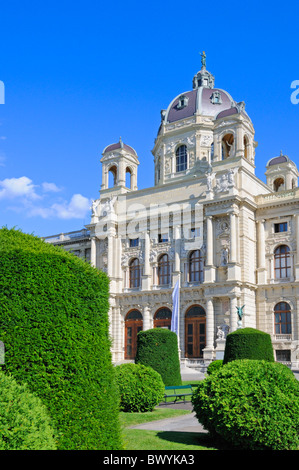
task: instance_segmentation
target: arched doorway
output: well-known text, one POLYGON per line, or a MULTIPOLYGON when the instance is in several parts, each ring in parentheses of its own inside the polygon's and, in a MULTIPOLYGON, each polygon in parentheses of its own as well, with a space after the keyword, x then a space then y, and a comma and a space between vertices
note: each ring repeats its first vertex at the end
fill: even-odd
POLYGON ((193 358, 203 358, 203 350, 206 344, 206 314, 204 309, 199 305, 194 305, 187 310, 185 317, 185 353, 186 357, 193 358))
POLYGON ((125 322, 125 359, 134 359, 136 355, 137 343, 137 333, 143 329, 143 321, 142 314, 137 310, 132 310, 126 315, 125 322))
POLYGON ((158 309, 154 316, 154 328, 166 328, 170 329, 171 327, 171 321, 172 313, 170 309, 166 307, 161 307, 163 308, 158 309))

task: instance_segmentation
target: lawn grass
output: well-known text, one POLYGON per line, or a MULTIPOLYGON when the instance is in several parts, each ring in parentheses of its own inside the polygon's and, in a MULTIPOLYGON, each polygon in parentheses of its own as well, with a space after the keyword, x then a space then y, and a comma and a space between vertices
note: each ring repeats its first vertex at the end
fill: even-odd
POLYGON ((148 422, 175 417, 188 414, 190 411, 178 409, 164 408, 156 407, 152 412, 140 413, 130 413, 120 412, 120 420, 122 428, 122 433, 124 450, 182 450, 186 451, 197 450, 217 450, 208 433, 179 432, 169 431, 152 431, 136 429, 131 429, 128 427, 148 422))
MULTIPOLYGON (((191 411, 179 409, 156 407, 152 412, 138 413, 130 413, 120 412, 120 418, 124 448, 124 450, 182 450, 186 451, 201 450, 216 450, 220 449, 211 439, 208 433, 181 432, 167 431, 155 431, 135 429, 130 429, 129 427, 143 423, 185 415, 191 411)), ((196 387, 198 382, 194 381, 189 381, 182 384, 191 384, 196 387)), ((185 399, 191 401, 191 395, 185 399)))
POLYGON ((213 447, 213 443, 208 434, 202 433, 185 432, 163 431, 154 431, 130 429, 125 429, 123 432, 123 436, 124 450, 152 450, 150 451, 161 450, 167 451, 170 450, 181 450, 186 452, 193 450, 217 450, 217 448, 213 447))

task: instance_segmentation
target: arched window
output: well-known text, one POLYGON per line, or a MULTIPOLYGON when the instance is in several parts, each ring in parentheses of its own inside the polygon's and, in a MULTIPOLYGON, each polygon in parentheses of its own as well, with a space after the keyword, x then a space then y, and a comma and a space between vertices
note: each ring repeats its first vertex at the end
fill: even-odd
POLYGON ((158 327, 162 328, 166 328, 170 329, 171 327, 171 321, 172 313, 170 309, 166 307, 162 307, 155 313, 154 318, 154 328, 158 328, 158 327))
POLYGON ((281 177, 277 178, 276 178, 273 184, 273 188, 275 192, 277 192, 284 189, 284 179, 281 177))
POLYGON ((176 172, 178 172, 185 171, 187 168, 187 149, 186 145, 182 145, 178 147, 176 151, 176 172))
POLYGON ((214 144, 212 141, 211 148, 211 161, 215 160, 214 159, 214 144))
POLYGON ((158 284, 161 285, 165 285, 170 284, 170 267, 169 258, 167 254, 162 254, 158 260, 158 284))
POLYGON ((291 319, 291 310, 290 305, 286 302, 280 302, 274 306, 274 312, 275 334, 291 334, 292 332, 291 319))
POLYGON ((229 157, 233 156, 231 151, 233 147, 234 142, 234 138, 233 134, 226 134, 222 139, 222 160, 223 160, 229 157))
POLYGON ((291 276, 291 269, 290 248, 286 245, 280 245, 275 249, 274 256, 274 263, 275 279, 279 279, 288 278, 291 276))
POLYGON ((203 280, 203 258, 202 258, 200 250, 195 250, 190 253, 189 258, 189 282, 202 282, 203 280))
POLYGON ((127 167, 126 170, 126 187, 132 189, 132 174, 130 168, 127 167))
POLYGON ((117 183, 117 168, 115 165, 109 168, 109 180, 108 184, 109 188, 114 187, 117 183))
POLYGON ((137 333, 143 329, 143 319, 141 313, 137 310, 131 310, 127 315, 125 319, 125 359, 134 359, 136 354, 137 346, 137 333))
POLYGON ((129 284, 130 288, 136 288, 140 287, 140 267, 138 258, 134 258, 129 264, 129 284))

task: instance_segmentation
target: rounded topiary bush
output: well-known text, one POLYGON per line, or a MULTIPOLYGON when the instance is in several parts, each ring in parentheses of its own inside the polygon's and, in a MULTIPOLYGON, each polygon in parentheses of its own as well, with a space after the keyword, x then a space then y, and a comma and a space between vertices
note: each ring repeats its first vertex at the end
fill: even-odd
POLYGON ((137 337, 137 350, 135 360, 135 364, 139 363, 151 367, 158 372, 161 376, 165 385, 179 385, 182 383, 181 378, 177 336, 175 333, 163 328, 156 328, 138 332, 137 337))
POLYGON ((215 372, 219 370, 223 365, 223 360, 214 360, 208 365, 207 370, 207 374, 210 375, 215 372))
POLYGON ((266 360, 274 363, 274 354, 270 335, 254 328, 241 328, 227 335, 224 355, 223 364, 224 364, 237 359, 247 359, 266 360))
POLYGON ((31 391, 40 398, 46 407, 59 434, 58 450, 117 449, 121 448, 120 431, 118 421, 118 394, 111 357, 108 326, 109 292, 109 280, 105 273, 98 271, 87 263, 60 248, 51 245, 34 236, 28 235, 16 230, 0 229, 0 340, 5 344, 5 358, 4 371, 14 376, 18 383, 26 383, 31 391))
POLYGON ((235 360, 223 366, 219 371, 212 374, 201 382, 192 397, 193 408, 199 421, 214 437, 219 436, 232 446, 236 446, 241 449, 256 450, 295 450, 299 448, 299 383, 292 372, 284 365, 267 361, 247 360, 235 360))
POLYGON ((128 412, 141 412, 152 411, 162 400, 164 396, 164 384, 160 374, 155 371, 150 367, 145 366, 141 364, 128 363, 126 364, 122 364, 115 367, 117 384, 119 389, 120 399, 120 410, 128 412))
POLYGON ((26 384, 19 385, 12 377, 5 375, 1 370, 0 375, 0 450, 56 450, 56 445, 54 431, 52 427, 50 418, 46 409, 39 398, 30 392, 26 384))

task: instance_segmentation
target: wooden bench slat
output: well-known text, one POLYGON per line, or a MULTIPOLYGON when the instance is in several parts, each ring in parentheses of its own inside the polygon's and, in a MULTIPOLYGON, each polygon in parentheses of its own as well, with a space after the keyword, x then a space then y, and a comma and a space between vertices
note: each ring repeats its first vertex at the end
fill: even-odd
POLYGON ((166 404, 166 399, 169 398, 175 398, 174 402, 175 401, 180 398, 184 398, 184 402, 185 401, 185 397, 188 396, 192 395, 193 391, 192 385, 190 384, 186 385, 168 386, 165 386, 165 391, 170 390, 175 392, 173 394, 169 394, 165 393, 164 395, 165 401, 166 404), (189 389, 192 391, 183 393, 178 391, 182 390, 186 389, 184 390, 189 389))

